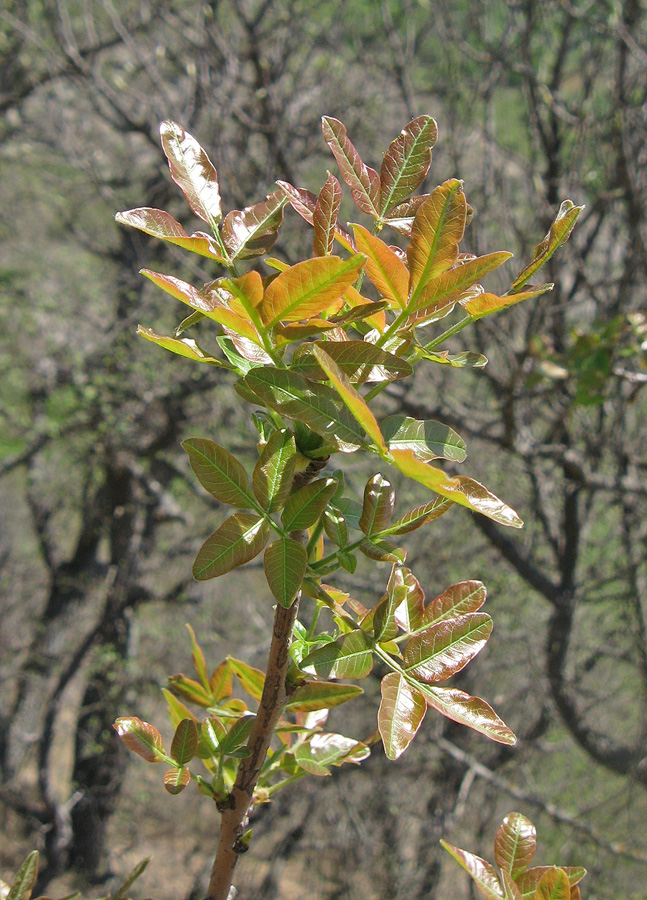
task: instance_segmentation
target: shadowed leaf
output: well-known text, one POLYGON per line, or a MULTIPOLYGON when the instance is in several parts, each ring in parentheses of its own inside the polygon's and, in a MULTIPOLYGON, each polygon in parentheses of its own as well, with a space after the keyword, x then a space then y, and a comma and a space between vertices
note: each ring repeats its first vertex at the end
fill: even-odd
POLYGON ((513 746, 516 742, 515 735, 496 714, 492 708, 482 698, 474 697, 458 689, 424 685, 419 685, 420 689, 424 695, 428 704, 446 717, 460 724, 467 726, 497 742, 513 746))
POLYGON ((198 737, 197 728, 195 722, 192 718, 186 718, 181 721, 176 729, 171 746, 170 755, 179 765, 183 766, 192 760, 196 754, 198 741, 198 737))
POLYGON ((163 780, 166 791, 172 795, 178 795, 190 783, 190 774, 189 769, 185 767, 175 768, 166 771, 163 780))
POLYGON ((392 672, 383 677, 381 684, 381 701, 378 713, 378 726, 387 758, 395 760, 404 752, 417 732, 424 718, 427 706, 422 694, 408 683, 399 673, 392 672))
POLYGON ((359 521, 359 528, 367 535, 378 533, 387 528, 392 516, 395 500, 395 492, 390 482, 382 474, 378 473, 369 479, 365 487, 362 511, 359 521))
POLYGON ((322 117, 322 126, 324 138, 331 149, 339 167, 343 179, 350 188, 353 199, 357 205, 362 211, 375 218, 379 216, 380 179, 377 172, 363 163, 355 147, 348 138, 345 126, 337 119, 330 117, 322 117))
POLYGON ((283 606, 288 608, 292 605, 301 586, 307 566, 308 559, 306 549, 298 542, 288 537, 280 539, 268 545, 264 555, 264 569, 267 582, 274 597, 283 606))
POLYGON ((431 194, 427 193, 410 198, 399 204, 390 211, 385 219, 386 223, 403 235, 410 238, 415 215, 418 210, 431 194))
POLYGON ((190 710, 176 697, 167 689, 163 687, 162 692, 167 702, 167 710, 171 724, 175 729, 181 721, 186 718, 191 718, 196 722, 196 718, 190 710))
POLYGON ((381 187, 380 194, 380 209, 383 217, 417 189, 424 179, 431 162, 431 150, 437 139, 437 125, 433 118, 426 116, 421 116, 412 120, 391 143, 383 159, 380 174, 381 187))
POLYGON ((197 362, 205 363, 219 367, 231 369, 231 365, 205 353, 193 339, 187 338, 180 339, 155 333, 149 328, 145 328, 139 325, 136 333, 147 340, 160 346, 169 351, 181 356, 197 362))
POLYGON ((139 755, 147 761, 154 763, 161 761, 165 753, 162 738, 158 730, 153 726, 137 717, 118 717, 113 726, 127 747, 139 755))
POLYGON ((5 900, 29 900, 37 877, 39 855, 37 851, 32 851, 23 862, 20 868, 13 877, 11 885, 7 894, 5 900))
POLYGON ((234 756, 238 758, 249 755, 249 751, 243 747, 249 736, 255 717, 252 715, 246 715, 236 720, 225 736, 221 739, 218 750, 222 756, 234 756))
MULTIPOLYGON (((548 866, 541 866, 528 869, 517 877, 516 881, 524 900, 534 900, 537 886, 544 875, 551 871, 552 867, 548 866)), ((571 900, 574 900, 573 895, 573 888, 586 876, 586 869, 579 867, 560 867, 567 875, 571 889, 571 900)))
MULTIPOLYGON (((314 213, 318 196, 307 190, 297 188, 287 182, 279 180, 277 183, 285 193, 292 208, 310 225, 314 225, 314 213)), ((353 237, 346 227, 337 221, 335 227, 335 238, 351 253, 356 252, 353 237)))
POLYGON ((293 434, 287 429, 281 429, 274 432, 263 449, 254 469, 253 478, 253 486, 254 492, 263 509, 269 512, 273 512, 283 507, 290 493, 294 472, 296 456, 296 447, 293 434))
POLYGON ((266 253, 273 247, 278 235, 278 231, 283 219, 283 211, 288 199, 280 188, 267 195, 265 200, 241 210, 232 210, 226 216, 222 226, 222 239, 231 259, 248 259, 257 257, 266 253))
POLYGON ((389 449, 411 450, 419 460, 426 461, 441 458, 462 462, 466 456, 465 442, 453 429, 434 420, 419 420, 403 415, 392 415, 383 420, 381 424, 382 432, 389 449))
POLYGON ((328 171, 326 181, 317 198, 313 214, 314 236, 313 248, 315 256, 326 256, 331 254, 335 235, 335 227, 337 222, 342 195, 341 187, 338 180, 328 171))
POLYGON ((331 774, 327 766, 339 766, 345 763, 358 763, 369 756, 371 750, 364 744, 339 734, 328 733, 324 734, 316 734, 306 743, 298 747, 295 753, 295 758, 300 767, 310 774, 320 776, 331 774))
POLYGON ((307 712, 335 707, 353 699, 363 693, 362 688, 354 685, 310 681, 297 687, 286 702, 285 709, 294 712, 307 712))
POLYGON ((220 193, 217 172, 206 153, 194 137, 175 122, 169 120, 161 123, 160 128, 161 144, 168 161, 172 178, 184 194, 193 212, 207 223, 214 225, 220 221, 222 215, 220 193))
POLYGON ((198 554, 193 566, 193 577, 199 581, 217 577, 248 562, 263 550, 269 538, 270 528, 268 524, 262 517, 240 513, 230 517, 205 541, 198 554))
POLYGON ((373 665, 372 651, 373 641, 364 631, 356 630, 344 635, 335 641, 315 650, 303 659, 300 667, 303 671, 312 673, 322 677, 334 679, 360 679, 366 677, 371 672, 373 665))
POLYGON ((504 893, 493 866, 481 858, 469 852, 453 846, 441 839, 441 844, 450 854, 471 876, 478 890, 489 900, 504 900, 504 893))
POLYGON ((408 568, 400 566, 397 570, 397 578, 400 579, 405 590, 405 596, 401 604, 395 608, 394 617, 396 624, 406 632, 411 632, 422 626, 423 618, 425 594, 418 580, 408 568))
MULTIPOLYGON (((345 375, 354 383, 377 382, 388 381, 409 376, 412 372, 411 364, 364 341, 351 341, 337 342, 327 341, 313 344, 322 348, 330 356, 345 375)), ((292 360, 291 369, 312 378, 319 379, 327 379, 328 375, 322 368, 313 353, 313 345, 305 344, 297 349, 292 360)))
POLYGON ((402 261, 389 246, 360 225, 353 225, 358 252, 365 254, 367 258, 366 267, 366 273, 372 282, 382 295, 392 302, 392 304, 402 309, 407 305, 409 282, 409 271, 402 261))
POLYGON ((201 485, 213 496, 221 502, 243 509, 255 508, 256 502, 246 472, 240 462, 226 450, 210 440, 199 438, 191 438, 182 442, 182 446, 188 455, 190 464, 201 485))
POLYGON ((407 645, 404 656, 406 671, 415 679, 429 684, 444 680, 457 673, 475 656, 479 653, 489 638, 492 628, 492 620, 487 614, 473 613, 440 622, 411 637, 407 645))
POLYGON ((564 200, 561 205, 557 215, 544 239, 535 247, 532 259, 529 265, 523 268, 513 283, 513 290, 517 290, 525 285, 541 266, 545 264, 558 248, 562 244, 568 239, 584 206, 576 206, 569 200, 564 200))
POLYGON ((195 253, 215 260, 223 264, 225 263, 222 252, 214 239, 206 233, 199 232, 189 235, 180 224, 167 212, 152 208, 137 208, 117 213, 114 219, 119 223, 133 227, 150 235, 195 253))

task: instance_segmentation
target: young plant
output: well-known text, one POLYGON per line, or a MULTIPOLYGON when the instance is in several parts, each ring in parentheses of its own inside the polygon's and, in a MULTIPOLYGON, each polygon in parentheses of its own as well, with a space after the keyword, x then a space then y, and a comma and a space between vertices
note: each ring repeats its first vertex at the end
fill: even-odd
POLYGON ((318 195, 283 182, 261 202, 223 217, 216 169, 195 139, 173 121, 161 124, 162 143, 172 177, 210 231, 190 234, 166 212, 147 208, 118 213, 116 220, 210 259, 221 274, 199 288, 171 275, 144 269, 141 273, 192 311, 169 336, 139 326, 141 336, 187 359, 226 370, 239 397, 249 405, 258 434, 258 459, 251 474, 225 447, 199 436, 183 442, 191 466, 205 491, 236 510, 206 539, 193 565, 194 577, 201 581, 223 575, 264 553, 264 572, 276 609, 266 672, 229 657, 210 672, 192 632, 193 659, 199 680, 175 675, 165 693, 175 734, 168 754, 157 729, 135 717, 121 717, 114 726, 127 745, 149 762, 166 762, 165 788, 176 795, 193 779, 202 793, 214 799, 221 816, 220 837, 208 893, 211 900, 227 900, 238 858, 250 842, 249 818, 254 806, 305 775, 328 775, 332 766, 361 762, 380 737, 391 760, 404 753, 430 708, 501 743, 513 744, 516 737, 486 702, 445 683, 483 649, 493 624, 482 608, 487 592, 478 580, 454 584, 430 602, 406 562, 405 535, 436 520, 457 503, 512 528, 523 525, 517 513, 471 476, 449 474, 434 461, 462 462, 466 454, 462 437, 443 423, 390 414, 379 423, 370 403, 391 382, 410 377, 422 361, 459 368, 487 364, 482 354, 444 350, 445 341, 476 320, 552 289, 529 281, 569 235, 582 208, 565 201, 543 242, 503 295, 484 290, 479 281, 512 256, 501 250, 478 257, 459 248, 472 214, 459 179, 449 179, 429 193, 412 196, 427 174, 437 133, 435 120, 423 115, 410 122, 388 147, 379 172, 364 164, 339 120, 323 118, 323 133, 358 209, 372 220, 372 228, 339 222, 341 185, 330 172, 318 195), (324 730, 328 711, 362 693, 360 688, 343 682, 368 677, 376 660, 383 670, 377 735, 363 742, 324 730), (386 568, 384 592, 369 609, 329 582, 337 570, 355 571, 358 552, 386 568), (313 256, 291 265, 269 256, 289 204, 313 229, 313 256), (360 500, 346 489, 342 471, 324 472, 334 454, 362 454, 376 466, 360 500), (392 468, 430 491, 416 508, 395 513, 395 493, 388 474, 392 468), (254 702, 254 708, 231 696, 234 676, 254 702), (387 226, 398 233, 406 251, 377 237, 387 226), (435 325, 457 310, 463 316, 440 334, 435 325), (190 336, 209 323, 206 349, 190 336))

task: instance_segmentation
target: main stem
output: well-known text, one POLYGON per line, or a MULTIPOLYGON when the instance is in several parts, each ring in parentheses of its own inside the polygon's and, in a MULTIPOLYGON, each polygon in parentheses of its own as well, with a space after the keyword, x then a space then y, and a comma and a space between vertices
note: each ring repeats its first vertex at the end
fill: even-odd
POLYGON ((259 707, 247 745, 250 755, 242 759, 234 786, 230 794, 227 809, 221 807, 221 826, 218 846, 209 884, 207 900, 228 900, 238 859, 246 847, 241 840, 252 801, 254 789, 284 703, 286 699, 286 676, 290 659, 289 654, 290 640, 297 615, 300 596, 300 591, 295 601, 288 609, 277 603, 264 687, 259 707))

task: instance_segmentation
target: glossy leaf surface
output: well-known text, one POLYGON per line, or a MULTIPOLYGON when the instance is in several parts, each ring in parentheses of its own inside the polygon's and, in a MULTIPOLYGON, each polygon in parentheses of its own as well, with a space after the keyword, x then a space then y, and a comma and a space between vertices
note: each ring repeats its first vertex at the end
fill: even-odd
POLYGON ((392 672, 383 677, 381 684, 381 701, 378 713, 378 726, 387 758, 395 760, 405 751, 417 732, 424 718, 426 711, 426 703, 422 694, 408 683, 399 673, 392 672))
POLYGON ((361 210, 371 216, 379 217, 380 178, 377 172, 363 163, 359 154, 347 136, 346 127, 338 120, 331 117, 322 117, 322 126, 324 138, 330 147, 337 162, 343 179, 350 188, 353 199, 361 210))
POLYGON ((265 546, 270 536, 270 526, 262 517, 240 513, 230 517, 205 541, 198 554, 193 566, 193 577, 199 581, 217 577, 253 559, 265 546))
POLYGON ((198 737, 197 728, 195 722, 192 718, 186 718, 181 721, 177 727, 172 741, 170 753, 171 757, 181 766, 185 765, 193 759, 196 754, 198 742, 198 737))
POLYGON ((402 584, 405 594, 404 598, 394 612, 395 623, 406 632, 411 632, 420 627, 423 623, 424 606, 425 594, 418 580, 407 567, 398 567, 393 574, 402 584))
POLYGON ((501 872, 501 880, 504 891, 505 900, 523 900, 522 894, 513 879, 504 868, 501 872))
POLYGON ((300 746, 295 753, 295 758, 300 767, 310 774, 319 776, 330 775, 328 766, 339 766, 345 763, 359 763, 370 754, 369 748, 364 744, 339 734, 327 733, 315 735, 307 743, 300 746))
POLYGON ((485 587, 481 581, 465 581, 453 585, 448 588, 428 605, 424 612, 422 625, 432 625, 444 620, 476 612, 481 608, 485 601, 487 596, 485 587))
POLYGON ((458 256, 458 246, 464 232, 466 216, 466 203, 461 182, 456 179, 451 179, 435 189, 416 213, 412 228, 410 244, 406 250, 411 278, 410 288, 413 302, 417 300, 423 288, 433 279, 438 277, 453 266, 458 256))
POLYGON ((244 690, 255 700, 260 701, 262 695, 265 679, 265 673, 259 669, 253 667, 242 661, 228 656, 227 662, 231 670, 236 676, 244 690))
POLYGON ((431 150, 437 139, 438 132, 435 120, 429 116, 419 116, 411 121, 391 143, 384 157, 380 172, 381 187, 380 192, 380 214, 385 215, 417 189, 424 179, 431 162, 431 150))
POLYGON ((464 309, 475 318, 481 318, 531 298, 539 296, 553 289, 553 284, 548 283, 500 296, 490 293, 481 293, 469 299, 460 302, 464 309))
POLYGON ((161 335, 154 332, 149 328, 145 328, 139 325, 136 334, 161 347, 185 358, 198 362, 231 369, 230 365, 204 352, 194 339, 186 338, 182 339, 161 335))
POLYGON ((364 631, 356 630, 344 635, 335 641, 327 644, 311 653, 302 661, 301 666, 303 670, 326 678, 343 679, 360 679, 366 677, 371 671, 373 666, 372 649, 372 640, 364 631))
POLYGON ((194 137, 173 121, 167 120, 160 125, 161 144, 168 161, 172 178, 184 194, 192 210, 198 217, 211 224, 219 223, 222 215, 220 193, 217 172, 206 153, 194 137))
POLYGON ((536 848, 536 829, 532 822, 520 813, 514 812, 505 817, 496 834, 494 848, 495 861, 500 868, 505 871, 515 880, 524 870, 528 868, 534 856, 536 848))
POLYGON ((453 505, 453 501, 443 498, 435 498, 427 503, 417 507, 402 516, 395 522, 389 526, 389 533, 396 535, 409 533, 444 514, 453 505))
POLYGON ((178 795, 190 783, 190 773, 188 768, 183 767, 167 770, 164 775, 163 781, 166 791, 172 795, 178 795))
POLYGON ((513 283, 513 290, 517 290, 528 282, 539 269, 569 237, 582 210, 583 206, 576 206, 569 200, 564 200, 561 205, 557 215, 544 239, 535 247, 532 259, 529 265, 523 268, 513 283))
POLYGON ((338 180, 328 171, 326 181, 318 195, 313 213, 314 237, 313 246, 314 256, 326 256, 332 253, 335 234, 335 229, 342 197, 342 191, 338 180))
POLYGON ((411 450, 418 459, 425 461, 441 458, 462 462, 466 456, 466 449, 464 441, 452 428, 434 420, 420 420, 402 415, 392 415, 383 420, 381 424, 382 433, 389 449, 398 449, 411 450))
POLYGON ((482 698, 474 697, 458 689, 432 686, 421 685, 420 689, 423 693, 428 704, 446 717, 461 724, 471 728, 497 742, 513 746, 516 742, 515 735, 496 714, 492 708, 482 698))
POLYGON ((231 259, 250 259, 267 253, 273 247, 278 235, 278 231, 283 219, 283 211, 288 199, 280 188, 268 195, 263 201, 241 210, 232 210, 226 216, 222 226, 222 239, 231 259))
POLYGON ((489 900, 504 900, 504 893, 495 870, 492 865, 476 855, 461 849, 441 840, 441 844, 451 855, 470 875, 481 894, 489 900))
POLYGON ((242 509, 255 508, 256 502, 245 469, 232 454, 212 441, 200 438, 190 438, 181 443, 187 453, 191 467, 202 486, 213 496, 221 502, 242 509))
POLYGON ((127 747, 149 762, 155 763, 161 761, 165 753, 162 738, 158 730, 148 723, 143 721, 137 717, 132 716, 128 717, 119 717, 114 724, 114 728, 127 747))
POLYGON ((289 537, 280 539, 268 545, 264 555, 264 569, 267 582, 274 597, 283 606, 287 608, 292 605, 301 586, 307 565, 307 555, 305 547, 298 542, 289 537))
MULTIPOLYGON (((550 872, 553 867, 547 866, 537 866, 526 870, 517 878, 517 885, 521 891, 524 900, 534 900, 537 886, 543 876, 550 872)), ((571 898, 572 896, 572 889, 586 876, 586 870, 582 867, 560 867, 567 875, 571 889, 571 898)))
POLYGON ((405 667, 408 673, 418 680, 429 684, 444 680, 457 673, 475 656, 479 653, 489 638, 492 628, 492 620, 487 614, 474 613, 443 621, 415 635, 409 641, 404 654, 405 667))
POLYGON ((365 254, 367 258, 366 265, 366 272, 371 281, 384 297, 391 301, 394 306, 404 308, 407 304, 409 284, 409 271, 403 262, 389 246, 360 225, 353 225, 358 252, 365 254))
POLYGON ((288 531, 297 531, 308 528, 317 521, 338 487, 334 478, 323 478, 311 482, 303 486, 289 497, 281 517, 284 528, 288 531))
POLYGON ((293 434, 287 429, 279 429, 272 434, 262 451, 253 473, 253 487, 256 497, 263 508, 269 512, 273 512, 283 507, 287 499, 291 489, 296 457, 296 447, 293 434))
POLYGON ((367 483, 365 487, 362 511, 359 521, 359 528, 367 535, 378 533, 388 526, 392 516, 395 500, 395 492, 390 482, 381 474, 377 472, 367 483))
POLYGON ((379 382, 408 377, 413 371, 408 362, 369 343, 362 341, 349 341, 337 342, 327 341, 313 344, 303 344, 294 354, 291 369, 315 379, 327 379, 328 375, 323 369, 312 352, 314 346, 320 347, 330 356, 345 375, 354 383, 379 382))
POLYGON ((359 686, 325 682, 310 681, 299 686, 289 697, 284 708, 293 712, 308 712, 336 707, 362 694, 363 690, 359 686))
POLYGON ((200 232, 189 235, 180 224, 167 212, 152 208, 136 208, 118 213, 115 218, 118 223, 133 227, 151 236, 165 241, 195 253, 215 260, 221 263, 225 262, 218 244, 210 235, 200 232))

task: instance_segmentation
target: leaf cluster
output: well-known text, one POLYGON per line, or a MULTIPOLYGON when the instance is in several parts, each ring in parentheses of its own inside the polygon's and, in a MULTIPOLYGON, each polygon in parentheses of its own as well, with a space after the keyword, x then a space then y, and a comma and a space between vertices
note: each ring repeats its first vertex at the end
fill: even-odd
MULTIPOLYGON (((30 900, 38 874, 39 856, 38 851, 32 851, 24 861, 14 876, 10 884, 0 881, 0 895, 6 900, 30 900)), ((150 857, 144 859, 136 865, 123 881, 111 894, 98 899, 100 900, 130 900, 130 889, 134 883, 144 872, 150 861, 150 857)), ((80 896, 80 892, 75 892, 59 899, 63 900, 71 900, 80 896)), ((40 896, 35 900, 50 900, 50 897, 40 896)))

